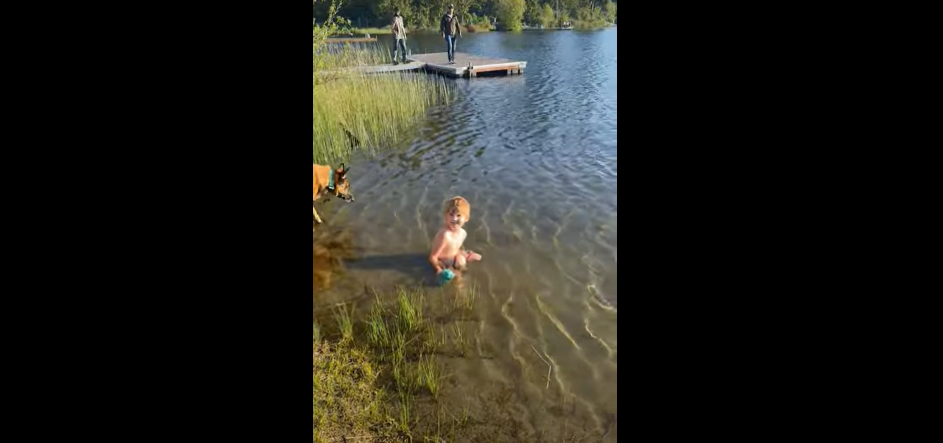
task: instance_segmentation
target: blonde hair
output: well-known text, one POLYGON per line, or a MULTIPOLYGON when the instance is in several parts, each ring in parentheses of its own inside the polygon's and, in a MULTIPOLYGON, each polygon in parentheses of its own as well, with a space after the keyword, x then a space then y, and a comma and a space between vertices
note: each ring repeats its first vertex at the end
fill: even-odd
POLYGON ((444 202, 444 207, 443 211, 446 215, 450 213, 453 208, 459 212, 465 219, 467 221, 470 217, 470 205, 468 201, 462 197, 458 196, 449 199, 444 202))

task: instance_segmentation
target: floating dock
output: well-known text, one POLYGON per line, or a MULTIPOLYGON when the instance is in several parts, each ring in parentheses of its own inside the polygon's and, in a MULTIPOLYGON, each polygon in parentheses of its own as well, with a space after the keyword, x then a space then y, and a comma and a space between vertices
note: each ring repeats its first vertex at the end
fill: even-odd
POLYGON ((439 73, 453 77, 475 77, 482 73, 500 73, 508 75, 523 74, 527 62, 500 58, 485 57, 459 52, 455 53, 455 64, 449 64, 446 51, 437 53, 415 54, 407 59, 411 61, 422 63, 425 70, 439 73))
POLYGON ((359 43, 368 43, 377 41, 377 37, 330 37, 326 39, 326 43, 331 44, 359 43))
POLYGON ((388 72, 424 70, 452 77, 476 77, 482 74, 513 75, 522 75, 528 62, 499 58, 485 57, 455 52, 455 64, 448 64, 447 52, 440 53, 415 54, 407 57, 408 62, 395 65, 391 62, 387 64, 374 66, 354 67, 333 71, 325 71, 321 74, 333 74, 384 73, 388 72))

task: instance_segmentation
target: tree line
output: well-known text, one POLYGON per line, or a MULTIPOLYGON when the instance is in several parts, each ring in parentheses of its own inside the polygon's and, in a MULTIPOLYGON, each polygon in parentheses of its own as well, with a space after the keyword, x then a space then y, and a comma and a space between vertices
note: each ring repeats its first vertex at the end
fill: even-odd
MULTIPOLYGON (((570 24, 577 28, 592 28, 605 26, 617 21, 616 2, 607 0, 342 0, 338 0, 336 13, 347 20, 352 28, 387 27, 390 23, 393 10, 398 7, 404 19, 407 29, 418 29, 437 30, 441 18, 445 13, 449 4, 454 4, 460 22, 467 26, 489 26, 495 23, 500 30, 520 30, 524 25, 531 26, 555 27, 570 24)), ((332 1, 313 0, 313 16, 318 23, 328 17, 332 1)))

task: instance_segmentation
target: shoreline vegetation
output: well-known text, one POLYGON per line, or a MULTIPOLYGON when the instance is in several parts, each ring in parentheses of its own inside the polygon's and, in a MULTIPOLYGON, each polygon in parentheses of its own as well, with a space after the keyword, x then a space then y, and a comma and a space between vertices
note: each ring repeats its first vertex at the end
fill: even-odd
MULTIPOLYGON (((611 23, 596 23, 575 21, 571 27, 551 27, 523 26, 520 31, 542 31, 565 30, 594 30, 603 29, 616 26, 611 23)), ((386 35, 391 35, 392 31, 387 28, 350 28, 340 30, 336 33, 331 35, 331 37, 356 37, 386 35)), ((476 33, 487 32, 509 32, 506 30, 500 30, 497 26, 491 25, 486 25, 473 24, 464 26, 464 32, 476 33)), ((407 32, 411 34, 438 34, 438 30, 432 29, 411 29, 407 32)))
POLYGON ((469 409, 439 401, 442 392, 449 389, 450 374, 446 374, 440 360, 446 357, 470 356, 473 351, 472 333, 463 323, 442 324, 441 318, 466 318, 471 311, 478 293, 475 287, 457 291, 453 294, 429 294, 442 300, 452 300, 438 313, 427 311, 425 293, 420 289, 409 290, 401 286, 389 297, 382 297, 376 292, 363 320, 356 320, 353 306, 343 305, 326 308, 314 321, 313 334, 313 442, 361 439, 368 441, 453 441, 468 423, 469 409))

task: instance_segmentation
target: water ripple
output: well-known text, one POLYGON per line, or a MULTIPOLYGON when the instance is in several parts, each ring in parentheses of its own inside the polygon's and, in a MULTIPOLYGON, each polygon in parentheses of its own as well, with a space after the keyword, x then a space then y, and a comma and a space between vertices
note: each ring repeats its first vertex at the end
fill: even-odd
MULTIPOLYGON (((529 61, 525 75, 452 81, 456 99, 449 105, 430 108, 414 139, 372 158, 353 158, 352 184, 356 203, 319 210, 328 223, 342 220, 353 235, 356 248, 372 255, 410 255, 424 258, 442 221, 442 201, 457 194, 468 198, 472 207, 465 247, 483 254, 483 260, 470 266, 469 276, 480 284, 476 313, 480 309, 483 321, 476 325, 484 343, 497 347, 496 356, 502 367, 535 373, 508 383, 521 385, 521 393, 545 394, 546 379, 530 345, 551 356, 554 369, 550 387, 588 407, 595 423, 614 414, 617 346, 617 131, 615 29, 597 33, 569 32, 525 32, 518 35, 473 35, 463 40, 461 51, 529 61)), ((347 278, 364 280, 381 287, 434 276, 392 269, 370 273, 352 270, 347 278)), ((418 35, 410 38, 414 51, 426 45, 433 50, 441 42, 418 35)), ((493 366, 477 367, 484 377, 503 378, 493 366)), ((475 377, 475 371, 469 370, 461 376, 475 377)), ((338 289, 358 286, 356 281, 338 289)))

